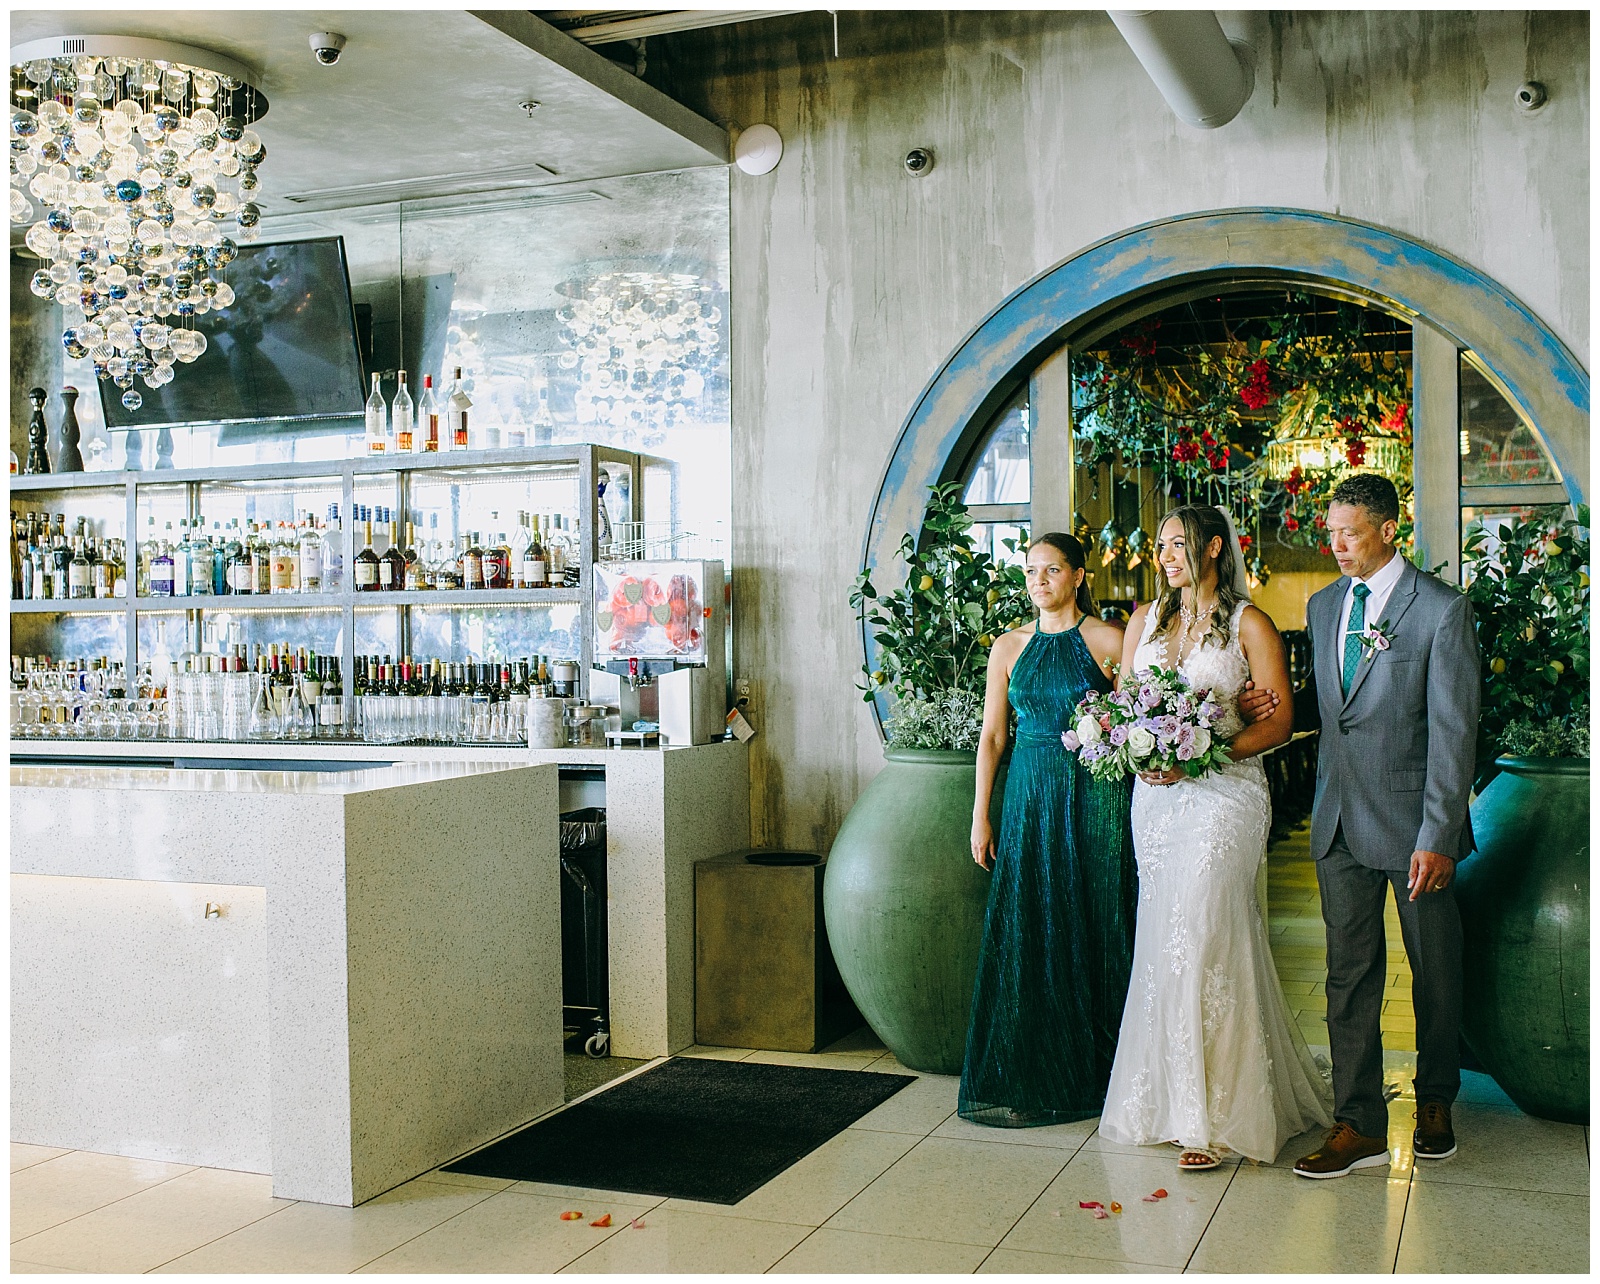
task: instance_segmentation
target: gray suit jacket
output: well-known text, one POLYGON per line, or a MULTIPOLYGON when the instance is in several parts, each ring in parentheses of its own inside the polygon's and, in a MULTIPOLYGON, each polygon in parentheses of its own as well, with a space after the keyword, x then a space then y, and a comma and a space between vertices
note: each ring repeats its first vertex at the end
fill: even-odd
POLYGON ((1374 869, 1405 870, 1414 850, 1428 850, 1461 859, 1474 848, 1468 805, 1474 769, 1481 685, 1478 647, 1471 604, 1459 590, 1406 564, 1378 622, 1393 640, 1389 649, 1362 656, 1347 695, 1340 694, 1345 621, 1340 616, 1350 579, 1344 576, 1315 594, 1306 606, 1321 730, 1311 841, 1314 858, 1325 857, 1341 825, 1346 843, 1357 862, 1374 869))

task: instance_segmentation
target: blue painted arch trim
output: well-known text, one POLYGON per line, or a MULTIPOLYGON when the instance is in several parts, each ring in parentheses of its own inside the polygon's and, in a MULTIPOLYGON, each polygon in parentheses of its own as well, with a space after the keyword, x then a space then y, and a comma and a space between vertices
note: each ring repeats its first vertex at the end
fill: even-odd
POLYGON ((1046 354, 1153 291, 1209 280, 1279 280, 1358 293, 1397 313, 1422 318, 1477 355, 1505 393, 1524 411, 1549 450, 1575 503, 1587 500, 1589 374, 1561 340, 1510 292, 1489 277, 1453 256, 1378 226, 1315 211, 1259 208, 1193 213, 1132 228, 1087 247, 1014 291, 972 330, 931 377, 902 425, 873 506, 863 548, 862 566, 889 567, 903 532, 921 530, 928 486, 949 478, 964 462, 974 434, 1046 354))

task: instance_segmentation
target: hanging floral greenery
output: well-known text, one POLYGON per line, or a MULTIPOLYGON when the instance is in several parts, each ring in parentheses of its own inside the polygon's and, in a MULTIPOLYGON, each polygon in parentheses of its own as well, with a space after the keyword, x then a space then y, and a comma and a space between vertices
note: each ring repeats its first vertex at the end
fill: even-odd
MULTIPOLYGON (((1358 468, 1383 472, 1396 483, 1409 510, 1411 463, 1411 410, 1406 365, 1372 329, 1373 314, 1351 304, 1318 310, 1309 296, 1292 292, 1276 312, 1226 332, 1222 342, 1164 343, 1159 316, 1125 328, 1099 350, 1074 356, 1074 411, 1080 461, 1090 466, 1115 458, 1127 467, 1151 467, 1168 493, 1213 494, 1235 505, 1241 527, 1259 529, 1262 520, 1276 520, 1281 541, 1325 549, 1321 515, 1327 496, 1342 478, 1358 468)), ((1410 537, 1409 522, 1402 522, 1402 540, 1410 537)))

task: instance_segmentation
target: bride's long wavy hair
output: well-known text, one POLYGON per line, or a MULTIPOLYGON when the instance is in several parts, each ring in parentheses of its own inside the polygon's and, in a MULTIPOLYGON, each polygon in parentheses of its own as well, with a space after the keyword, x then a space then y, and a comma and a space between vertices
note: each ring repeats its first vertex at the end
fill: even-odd
MULTIPOLYGON (((1234 589, 1235 577, 1234 556, 1227 522, 1219 508, 1206 505, 1185 505, 1170 511, 1163 519, 1157 530, 1174 518, 1181 523, 1183 530, 1185 563, 1192 584, 1197 590, 1203 579, 1203 571, 1208 560, 1205 551, 1213 538, 1221 537, 1221 550, 1215 561, 1217 603, 1211 614, 1207 636, 1214 636, 1222 646, 1229 642, 1229 626, 1238 603, 1243 600, 1234 589)), ((1181 588, 1166 584, 1158 597, 1155 636, 1166 637, 1181 609, 1181 588)))

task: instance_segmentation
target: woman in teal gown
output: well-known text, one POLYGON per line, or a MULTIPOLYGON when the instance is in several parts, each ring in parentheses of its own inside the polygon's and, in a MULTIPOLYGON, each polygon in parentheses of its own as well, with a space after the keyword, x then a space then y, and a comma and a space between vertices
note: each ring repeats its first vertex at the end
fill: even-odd
POLYGON ((1027 557, 1028 588, 1040 619, 997 640, 990 656, 972 841, 974 860, 993 872, 959 1094, 959 1114, 974 1122, 996 1126, 1037 1126, 1098 1116, 1104 1104, 1131 967, 1138 884, 1130 826, 1131 780, 1097 782, 1060 741, 1078 701, 1090 690, 1108 692, 1124 635, 1119 627, 1095 618, 1081 544, 1071 535, 1051 533, 1033 539, 1027 557), (1016 739, 1007 775, 998 844, 988 818, 993 783, 1007 744, 1008 707, 1017 713, 1016 739))

